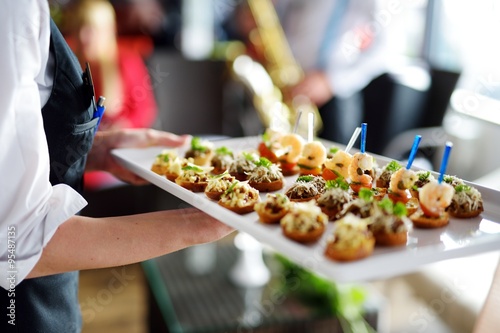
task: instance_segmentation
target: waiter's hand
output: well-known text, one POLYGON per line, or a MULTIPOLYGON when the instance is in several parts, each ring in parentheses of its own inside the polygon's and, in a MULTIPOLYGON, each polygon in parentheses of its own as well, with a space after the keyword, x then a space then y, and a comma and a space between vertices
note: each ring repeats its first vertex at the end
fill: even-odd
POLYGON ((296 85, 290 89, 288 93, 290 94, 292 98, 299 95, 303 95, 307 96, 312 103, 319 107, 320 107, 330 100, 333 96, 333 90, 327 78, 326 74, 320 71, 312 71, 307 73, 304 79, 296 85))
POLYGON ((110 153, 112 149, 119 148, 142 148, 156 146, 175 147, 179 147, 189 142, 191 137, 188 135, 179 136, 171 133, 150 129, 122 129, 124 130, 101 131, 97 132, 95 137, 93 146, 88 156, 87 162, 86 171, 106 171, 111 173, 116 177, 125 182, 136 185, 147 184, 148 182, 118 164, 110 153))

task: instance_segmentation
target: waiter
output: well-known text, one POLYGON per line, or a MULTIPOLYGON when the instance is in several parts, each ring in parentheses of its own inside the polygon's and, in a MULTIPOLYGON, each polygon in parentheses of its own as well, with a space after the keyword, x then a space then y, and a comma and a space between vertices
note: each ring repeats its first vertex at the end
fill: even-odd
POLYGON ((185 143, 188 137, 150 130, 135 130, 95 133, 96 119, 89 74, 84 73, 51 19, 47 0, 19 0, 15 1, 3 1, 0 13, 0 71, 2 79, 0 83, 0 143, 0 169, 2 190, 0 196, 0 293, 2 313, 0 321, 0 332, 81 332, 81 320, 78 301, 78 270, 125 265, 168 253, 191 245, 217 240, 232 230, 196 209, 168 211, 121 217, 94 219, 76 215, 87 203, 80 195, 83 171, 91 169, 108 171, 125 181, 140 183, 145 182, 119 166, 110 155, 110 150, 118 147, 179 146, 185 143))

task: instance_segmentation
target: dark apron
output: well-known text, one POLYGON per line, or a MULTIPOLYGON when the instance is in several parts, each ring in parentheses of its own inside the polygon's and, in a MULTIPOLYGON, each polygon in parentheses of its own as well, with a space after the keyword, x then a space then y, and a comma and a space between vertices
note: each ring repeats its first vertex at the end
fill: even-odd
MULTIPOLYGON (((82 177, 86 160, 86 155, 92 146, 94 130, 98 118, 93 119, 93 92, 84 82, 86 78, 82 71, 79 63, 57 28, 55 24, 51 21, 51 38, 50 51, 55 60, 55 69, 53 86, 49 100, 43 108, 42 113, 50 157, 50 181, 52 185, 63 183, 67 184, 79 192, 82 190, 82 177)), ((2 308, 4 312, 0 321, 0 332, 57 332, 65 333, 80 332, 82 323, 78 299, 78 271, 32 279, 26 279, 15 288, 15 326, 8 323, 9 318, 5 312, 10 300, 6 291, 1 289, 2 308)))

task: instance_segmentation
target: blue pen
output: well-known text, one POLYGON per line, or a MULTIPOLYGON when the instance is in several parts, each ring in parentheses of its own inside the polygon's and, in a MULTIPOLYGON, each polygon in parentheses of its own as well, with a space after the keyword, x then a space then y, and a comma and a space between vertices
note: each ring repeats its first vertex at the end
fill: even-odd
POLYGON ((98 100, 96 109, 94 113, 94 118, 96 118, 97 116, 98 120, 96 126, 96 132, 102 119, 105 109, 104 102, 106 97, 100 96, 98 100))

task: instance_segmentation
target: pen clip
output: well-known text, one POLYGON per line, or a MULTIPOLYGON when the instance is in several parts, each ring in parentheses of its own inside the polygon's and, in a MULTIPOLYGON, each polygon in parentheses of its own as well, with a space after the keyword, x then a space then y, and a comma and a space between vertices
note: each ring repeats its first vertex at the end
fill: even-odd
POLYGON ((96 112, 97 108, 95 100, 95 93, 93 81, 89 63, 87 61, 85 64, 85 69, 83 75, 83 79, 84 83, 87 87, 90 95, 92 104, 93 104, 94 112, 96 112))
POLYGON ((97 105, 99 107, 104 107, 104 102, 106 98, 102 96, 100 96, 98 100, 97 105))

